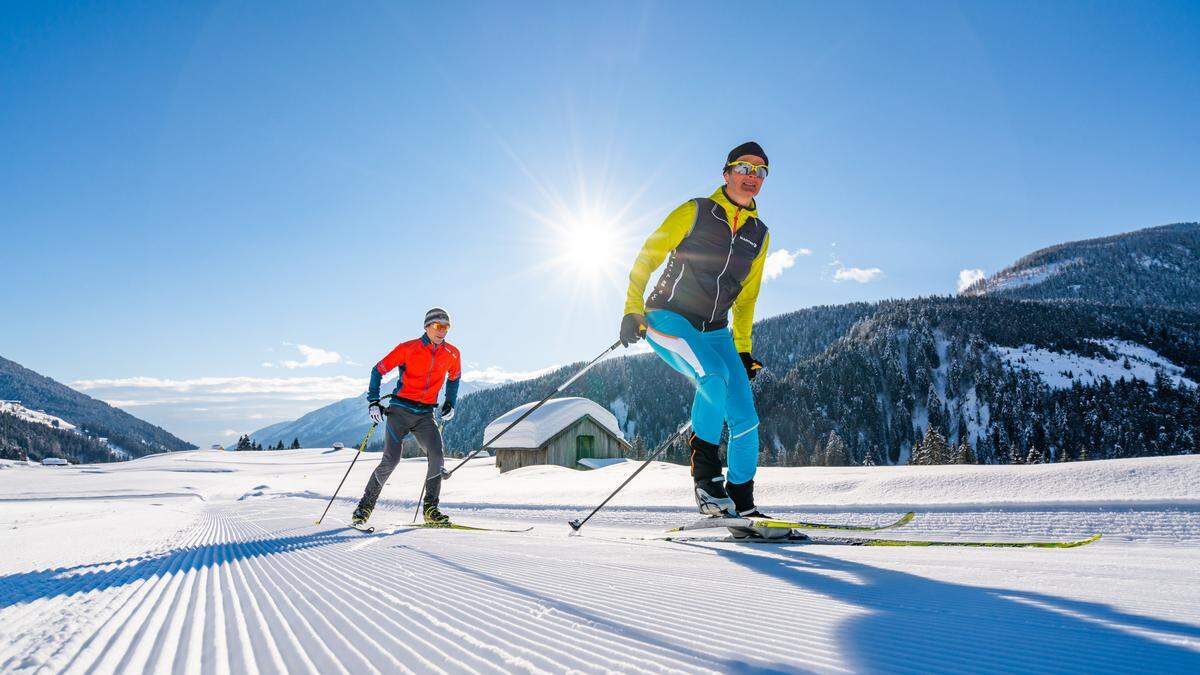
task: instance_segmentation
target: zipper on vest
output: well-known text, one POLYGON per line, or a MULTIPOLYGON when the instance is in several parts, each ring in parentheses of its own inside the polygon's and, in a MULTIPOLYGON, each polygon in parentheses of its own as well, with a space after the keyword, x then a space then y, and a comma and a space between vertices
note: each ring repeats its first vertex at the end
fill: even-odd
POLYGON ((671 293, 667 299, 667 302, 670 302, 673 298, 677 287, 681 279, 686 268, 686 264, 681 262, 681 267, 680 272, 672 287, 671 293))
MULTIPOLYGON (((719 305, 720 291, 720 282, 723 275, 727 269, 732 256, 734 245, 736 239, 734 225, 730 224, 730 243, 726 261, 722 270, 719 274, 716 281, 716 289, 713 309, 710 317, 710 321, 715 321, 715 315, 719 305)), ((735 212, 734 221, 735 225, 741 210, 739 207, 735 212)))

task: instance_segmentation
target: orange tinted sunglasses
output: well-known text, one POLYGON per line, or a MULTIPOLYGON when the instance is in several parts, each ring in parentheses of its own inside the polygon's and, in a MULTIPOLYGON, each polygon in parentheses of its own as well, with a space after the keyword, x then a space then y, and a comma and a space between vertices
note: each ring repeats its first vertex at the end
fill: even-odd
POLYGON ((450 325, 445 323, 437 322, 432 322, 430 325, 434 327, 436 330, 440 330, 449 331, 450 325))

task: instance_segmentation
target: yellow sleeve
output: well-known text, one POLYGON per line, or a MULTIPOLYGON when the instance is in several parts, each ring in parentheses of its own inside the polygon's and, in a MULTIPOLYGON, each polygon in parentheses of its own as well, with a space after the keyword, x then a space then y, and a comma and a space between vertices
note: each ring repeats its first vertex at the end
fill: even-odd
POLYGON ((629 276, 630 283, 628 288, 624 314, 635 313, 641 314, 645 312, 644 298, 645 288, 651 274, 688 234, 693 226, 696 218, 696 203, 690 200, 671 212, 659 227, 649 236, 635 260, 629 276))
POLYGON ((755 305, 760 289, 765 259, 768 251, 770 236, 768 232, 759 254, 752 263, 749 273, 737 298, 732 305, 732 331, 735 348, 739 352, 751 352, 752 346, 752 334, 755 305))

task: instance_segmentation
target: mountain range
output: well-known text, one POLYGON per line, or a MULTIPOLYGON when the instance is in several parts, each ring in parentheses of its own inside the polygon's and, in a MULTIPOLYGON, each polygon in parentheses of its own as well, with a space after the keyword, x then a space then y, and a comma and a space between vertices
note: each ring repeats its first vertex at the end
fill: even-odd
MULTIPOLYGON (((304 447, 325 447, 340 442, 347 446, 358 444, 371 423, 367 411, 368 405, 366 391, 359 395, 341 400, 310 412, 295 420, 277 423, 258 430, 250 434, 250 439, 264 446, 273 446, 281 440, 286 445, 298 438, 304 447)), ((460 399, 494 385, 465 381, 460 384, 459 394, 460 399)), ((394 385, 385 382, 380 392, 390 392, 394 385)), ((383 442, 377 438, 371 447, 378 447, 383 442)))
POLYGON ((1080 300, 1112 305, 1165 307, 1200 312, 1200 223, 1178 223, 1119 235, 1057 245, 1040 250, 1022 258, 1013 265, 966 288, 962 295, 1041 300, 1080 300))
POLYGON ((76 461, 110 461, 116 458, 138 457, 154 453, 192 449, 196 447, 162 429, 115 407, 86 395, 0 356, 0 399, 19 401, 23 408, 46 413, 75 425, 75 430, 62 429, 6 413, 0 416, 0 455, 13 458, 26 455, 32 459, 59 457, 76 461))
MULTIPOLYGON (((1182 223, 1045 248, 968 287, 958 297, 933 297, 808 308, 759 321, 754 328, 754 354, 767 365, 753 384, 760 417, 760 462, 765 465, 905 463, 931 430, 953 448, 967 447, 971 459, 989 464, 1200 452, 1200 223, 1182 223)), ((693 387, 650 353, 604 361, 563 394, 589 397, 612 410, 640 458, 688 417, 693 387)), ((534 379, 497 386, 461 397, 457 417, 444 431, 448 451, 462 454, 480 446, 486 424, 517 405, 541 398, 582 366, 579 362, 534 379)), ((265 444, 298 437, 306 444, 353 443, 367 426, 364 396, 332 404, 292 422, 265 428, 252 436, 265 444)), ((664 457, 686 462, 685 448, 677 444, 664 457)))
MULTIPOLYGON (((953 447, 966 445, 973 460, 992 463, 1065 460, 1200 452, 1200 322, 1194 289, 1200 279, 1200 224, 1184 223, 1058 246, 1034 253, 955 297, 934 297, 811 308, 759 321, 754 328, 754 354, 767 365, 754 384, 761 421, 760 461, 765 465, 903 463, 931 429, 953 447)), ((590 397, 613 411, 639 457, 688 417, 692 386, 650 354, 602 362, 564 394, 590 397)), ((444 432, 449 450, 462 451, 480 446, 484 425, 507 410, 545 394, 583 364, 573 364, 542 377, 481 392, 464 400, 456 420, 444 432)), ((685 462, 684 447, 671 448, 665 457, 685 462)))

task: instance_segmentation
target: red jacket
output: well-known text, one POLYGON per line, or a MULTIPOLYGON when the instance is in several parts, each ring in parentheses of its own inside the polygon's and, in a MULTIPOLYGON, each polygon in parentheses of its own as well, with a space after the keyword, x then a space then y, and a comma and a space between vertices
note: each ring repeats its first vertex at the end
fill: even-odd
POLYGON ((371 385, 368 396, 372 400, 377 399, 380 378, 398 367, 401 374, 394 394, 402 398, 429 405, 436 404, 442 384, 448 376, 451 382, 447 389, 447 400, 454 406, 450 393, 457 393, 457 385, 461 375, 461 362, 459 350, 447 342, 435 346, 425 335, 399 344, 376 365, 372 374, 371 385))

